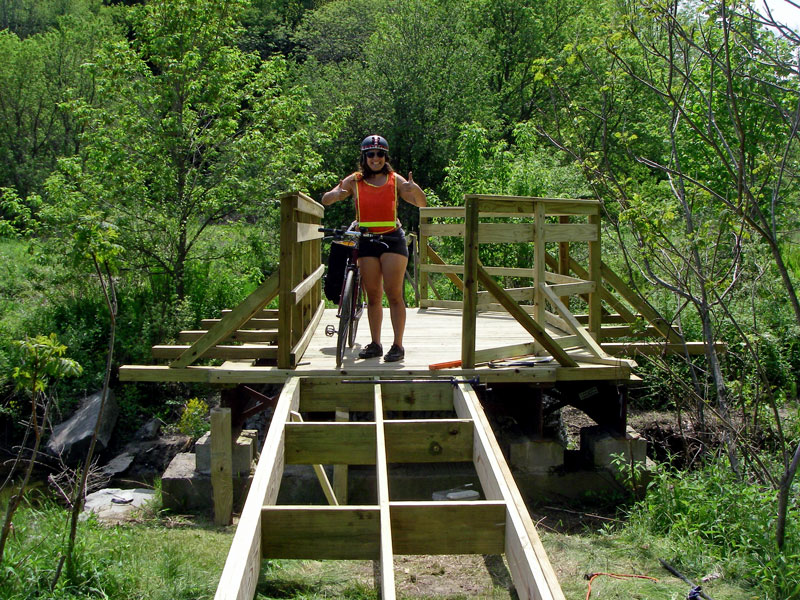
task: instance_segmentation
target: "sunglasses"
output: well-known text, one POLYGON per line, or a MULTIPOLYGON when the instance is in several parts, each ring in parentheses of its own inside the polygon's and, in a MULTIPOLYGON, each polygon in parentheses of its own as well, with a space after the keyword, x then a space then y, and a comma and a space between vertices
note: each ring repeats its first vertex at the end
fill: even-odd
POLYGON ((379 158, 383 158, 386 156, 386 152, 382 150, 378 150, 376 151, 372 151, 366 152, 366 157, 370 159, 377 157, 379 158))

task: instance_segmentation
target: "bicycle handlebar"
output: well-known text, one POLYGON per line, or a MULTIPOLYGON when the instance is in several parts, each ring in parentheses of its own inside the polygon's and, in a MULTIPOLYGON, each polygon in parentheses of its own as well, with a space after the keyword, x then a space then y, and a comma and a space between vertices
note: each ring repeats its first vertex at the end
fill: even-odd
POLYGON ((344 226, 337 228, 329 228, 319 227, 317 231, 330 234, 333 239, 340 240, 347 236, 355 238, 362 238, 367 239, 382 240, 384 236, 383 234, 378 234, 363 230, 351 230, 344 226))

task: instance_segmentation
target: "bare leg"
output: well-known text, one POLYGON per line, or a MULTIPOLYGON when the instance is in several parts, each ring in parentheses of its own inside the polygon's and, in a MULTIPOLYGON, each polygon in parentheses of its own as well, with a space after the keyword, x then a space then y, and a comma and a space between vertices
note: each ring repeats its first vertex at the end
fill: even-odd
POLYGON ((367 312, 371 337, 371 341, 380 344, 381 334, 382 316, 383 277, 382 275, 380 258, 375 257, 359 257, 358 262, 361 273, 361 284, 367 296, 367 312))
POLYGON ((406 308, 403 296, 403 281, 408 261, 408 258, 400 254, 390 253, 384 253, 380 258, 385 290, 389 305, 394 337, 393 344, 402 347, 406 316, 406 308))

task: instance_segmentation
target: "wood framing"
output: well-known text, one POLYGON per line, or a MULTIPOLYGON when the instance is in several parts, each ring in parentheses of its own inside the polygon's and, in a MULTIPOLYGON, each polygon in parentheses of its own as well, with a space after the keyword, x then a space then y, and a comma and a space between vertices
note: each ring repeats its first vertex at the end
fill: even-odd
POLYGON ((337 381, 334 395, 339 406, 325 405, 330 411, 352 410, 369 401, 375 421, 351 423, 334 420, 314 423, 300 419, 295 413, 302 408, 319 409, 321 382, 292 376, 280 396, 255 475, 215 596, 216 600, 249 600, 254 596, 261 558, 339 559, 366 559, 378 562, 376 586, 382 599, 395 598, 393 556, 408 554, 505 554, 517 593, 522 600, 565 600, 561 588, 474 391, 469 384, 432 381, 402 384, 399 394, 394 385, 377 378, 360 383, 337 381), (375 464, 377 477, 377 501, 375 505, 303 506, 276 506, 277 489, 285 464, 317 462, 343 461, 347 464, 375 464), (470 433, 458 442, 457 458, 447 451, 430 451, 428 457, 439 462, 473 461, 480 480, 483 499, 466 501, 393 501, 389 495, 389 462, 418 462, 421 450, 452 445, 448 438, 461 437, 457 430, 470 433), (393 421, 384 415, 398 405, 413 410, 442 405, 445 399, 458 418, 443 421, 444 428, 430 419, 393 421), (311 451, 309 439, 318 439, 319 451, 311 451), (346 432, 358 432, 359 443, 346 432))

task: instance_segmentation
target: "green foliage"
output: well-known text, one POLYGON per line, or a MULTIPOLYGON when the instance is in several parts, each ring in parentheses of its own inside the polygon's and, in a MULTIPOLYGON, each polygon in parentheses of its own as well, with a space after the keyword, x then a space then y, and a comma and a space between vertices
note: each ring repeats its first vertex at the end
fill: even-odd
POLYGON ((707 573, 720 568, 724 576, 749 580, 769 599, 778 600, 800 597, 800 505, 797 500, 800 487, 795 483, 790 502, 786 545, 783 552, 778 551, 775 542, 775 491, 744 479, 737 478, 724 460, 718 459, 693 472, 673 472, 665 468, 656 473, 645 498, 632 509, 626 535, 631 541, 650 535, 666 537, 673 555, 667 559, 684 573, 707 573))
POLYGON ((230 543, 231 532, 193 528, 170 528, 155 521, 146 526, 106 526, 91 518, 78 524, 78 541, 75 551, 75 573, 70 579, 63 573, 55 589, 50 588, 60 556, 65 533, 66 511, 46 499, 24 505, 18 513, 15 536, 10 539, 8 559, 4 561, 0 581, 0 597, 9 600, 27 600, 33 598, 48 600, 74 600, 94 598, 144 598, 161 600, 211 598, 230 543))
POLYGON ((30 339, 21 340, 16 343, 20 349, 18 360, 18 365, 14 367, 12 377, 18 389, 28 390, 31 394, 44 393, 50 385, 65 377, 73 377, 82 374, 82 367, 74 360, 64 357, 67 347, 59 342, 54 333, 48 336, 40 335, 30 339))
POLYGON ((181 433, 189 436, 195 440, 199 438, 210 429, 210 425, 207 420, 209 406, 204 402, 196 397, 188 400, 176 425, 176 429, 181 433))

